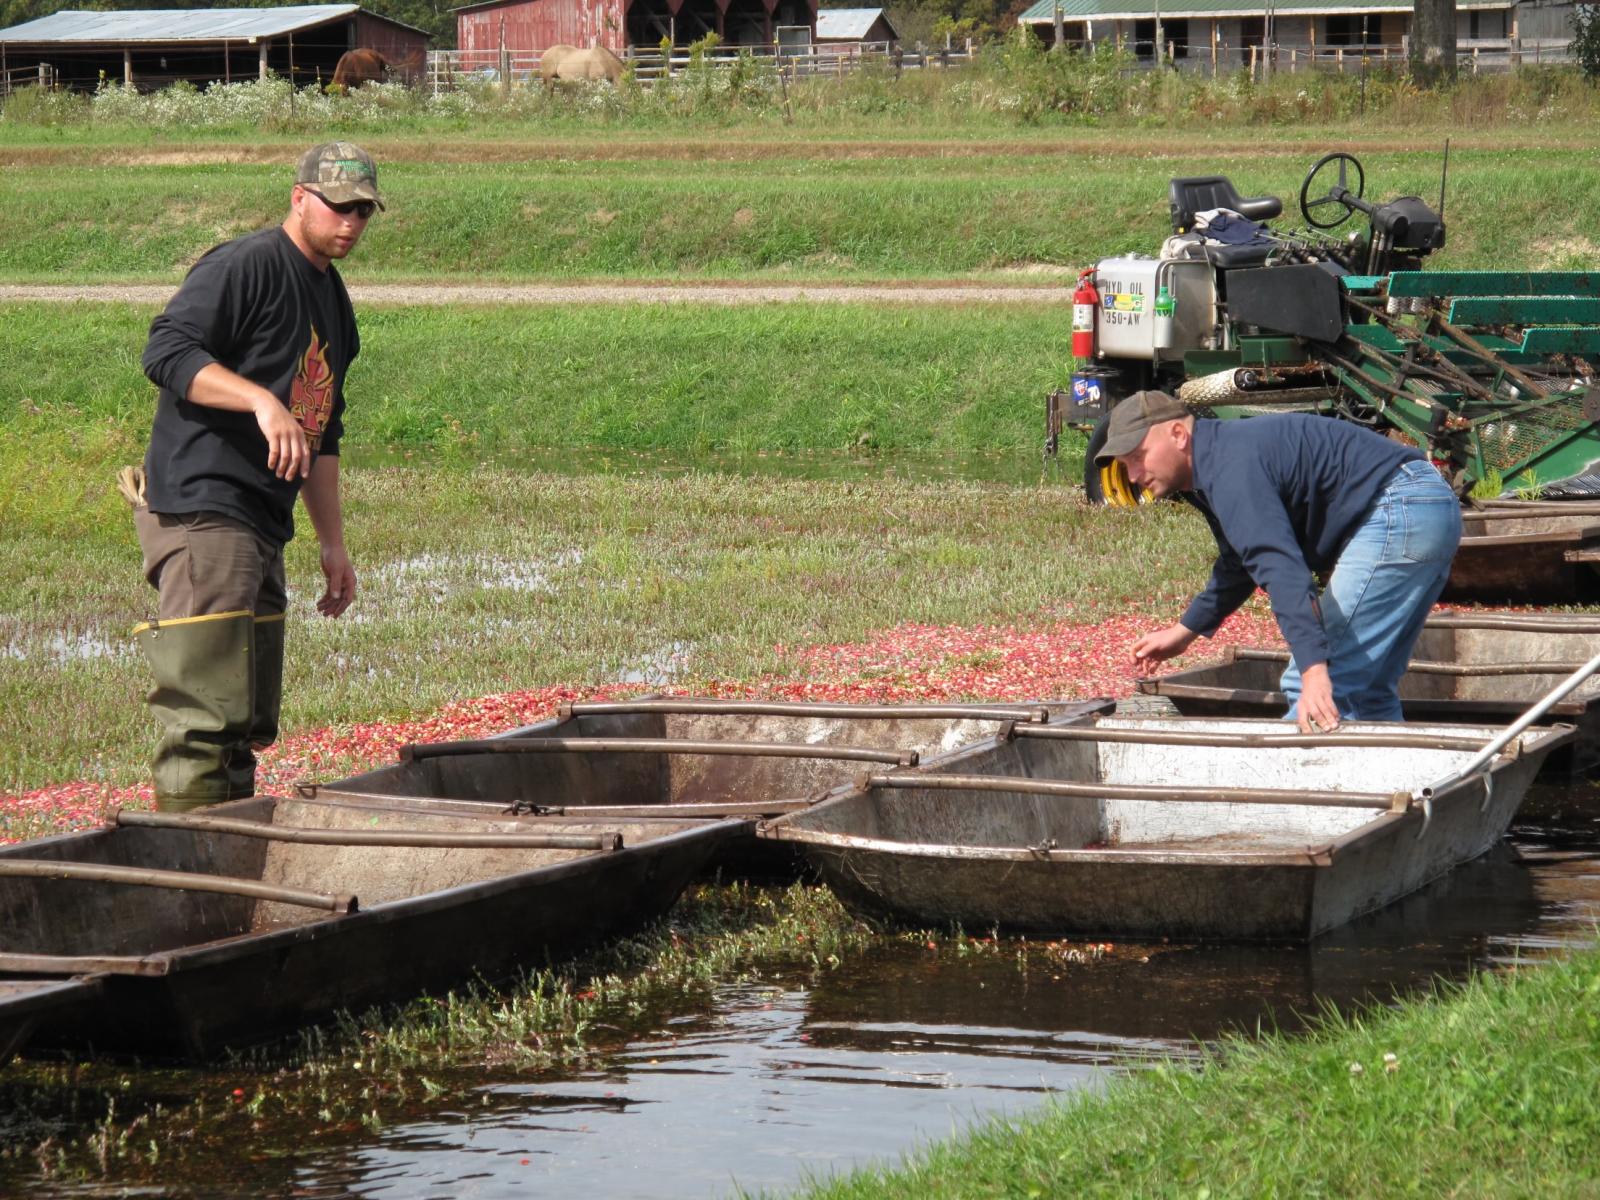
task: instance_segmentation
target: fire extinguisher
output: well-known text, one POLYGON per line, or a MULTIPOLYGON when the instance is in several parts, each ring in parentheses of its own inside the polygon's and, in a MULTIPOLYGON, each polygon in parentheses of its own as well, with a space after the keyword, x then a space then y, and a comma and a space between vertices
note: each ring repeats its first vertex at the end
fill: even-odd
POLYGON ((1073 294, 1072 354, 1077 359, 1088 360, 1093 358, 1095 351, 1095 330, 1096 314, 1100 301, 1098 293, 1092 281, 1095 274, 1095 268, 1090 268, 1080 273, 1077 288, 1073 294))

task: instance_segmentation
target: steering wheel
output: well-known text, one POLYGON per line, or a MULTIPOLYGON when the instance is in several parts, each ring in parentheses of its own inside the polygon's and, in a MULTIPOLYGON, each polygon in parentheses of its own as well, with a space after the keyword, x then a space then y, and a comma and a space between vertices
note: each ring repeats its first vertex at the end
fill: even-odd
POLYGON ((1324 156, 1315 163, 1302 184, 1299 200, 1300 210, 1307 223, 1316 229, 1331 229, 1341 224, 1360 208, 1353 200, 1359 201, 1364 193, 1364 171, 1359 160, 1349 153, 1333 152, 1324 156), (1326 192, 1316 199, 1309 199, 1313 183, 1323 171, 1333 163, 1338 163, 1337 183, 1328 184, 1326 192), (1331 207, 1338 208, 1338 214, 1333 220, 1319 220, 1314 211, 1331 207), (1353 192, 1348 189, 1348 171, 1354 167, 1356 187, 1353 192))

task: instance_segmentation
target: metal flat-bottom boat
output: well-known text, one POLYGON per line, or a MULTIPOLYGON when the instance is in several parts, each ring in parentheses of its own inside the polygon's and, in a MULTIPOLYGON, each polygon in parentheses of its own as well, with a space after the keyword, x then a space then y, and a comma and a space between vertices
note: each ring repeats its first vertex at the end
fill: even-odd
POLYGON ((1487 603, 1582 603, 1600 595, 1600 576, 1595 569, 1600 563, 1600 501, 1545 501, 1491 501, 1463 512, 1463 534, 1442 599, 1453 602, 1472 601, 1487 603))
MULTIPOLYGON (((1442 614, 1429 618, 1399 688, 1406 720, 1421 722, 1509 723, 1576 667, 1600 651, 1600 617, 1576 614, 1442 614)), ((1278 684, 1288 657, 1286 650, 1229 648, 1218 663, 1139 681, 1140 692, 1169 698, 1182 714, 1192 716, 1282 717, 1289 704, 1278 684)), ((1592 678, 1549 710, 1550 719, 1574 725, 1578 736, 1545 759, 1547 773, 1583 773, 1600 761, 1600 679, 1592 678)))
MULTIPOLYGON (((555 718, 485 739, 405 747, 400 762, 311 789, 316 796, 431 797, 530 811, 612 817, 668 814, 683 817, 758 817, 796 809, 868 768, 909 765, 985 739, 1013 723, 1061 723, 1112 710, 1111 700, 1017 704, 930 704, 864 705, 647 697, 638 700, 564 705, 555 718)), ((727 874, 762 877, 793 875, 797 863, 790 850, 758 844, 751 835, 727 842, 710 865, 727 874)))
POLYGON ((48 1019, 59 1022, 81 1020, 100 990, 101 981, 98 977, 66 978, 46 976, 36 978, 0 979, 0 1066, 25 1046, 41 1023, 48 1019))
POLYGON ((1102 717, 1072 726, 1015 729, 1008 740, 993 739, 929 766, 875 775, 810 808, 761 823, 760 836, 799 844, 846 906, 862 914, 911 924, 1054 934, 1245 940, 1305 940, 1381 907, 1489 849, 1503 835, 1544 755, 1573 734, 1569 727, 1527 729, 1475 776, 1453 779, 1498 731, 1487 728, 1348 723, 1332 735, 1301 735, 1273 720, 1102 717))
POLYGON ((483 806, 420 800, 253 798, 182 815, 122 811, 113 828, 22 843, 0 850, 0 981, 88 976, 95 992, 58 1013, 40 998, 33 1030, 38 1045, 202 1058, 300 1026, 340 1009, 355 1010, 479 978, 498 979, 567 955, 663 915, 721 842, 746 832, 747 822, 652 817, 595 819, 485 813, 483 806))

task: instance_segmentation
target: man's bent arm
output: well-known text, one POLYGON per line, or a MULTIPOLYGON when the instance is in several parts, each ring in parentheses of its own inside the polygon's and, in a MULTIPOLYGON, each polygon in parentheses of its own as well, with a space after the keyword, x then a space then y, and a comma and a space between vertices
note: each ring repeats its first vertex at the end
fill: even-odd
POLYGON ((185 399, 196 405, 228 411, 253 414, 268 448, 267 467, 285 480, 307 476, 311 468, 311 455, 303 429, 275 394, 213 361, 194 374, 185 399))
POLYGON ((356 586, 355 574, 344 545, 339 474, 339 456, 322 454, 314 462, 301 494, 321 548, 321 564, 328 586, 317 602, 318 610, 328 617, 337 617, 345 611, 353 599, 356 586))

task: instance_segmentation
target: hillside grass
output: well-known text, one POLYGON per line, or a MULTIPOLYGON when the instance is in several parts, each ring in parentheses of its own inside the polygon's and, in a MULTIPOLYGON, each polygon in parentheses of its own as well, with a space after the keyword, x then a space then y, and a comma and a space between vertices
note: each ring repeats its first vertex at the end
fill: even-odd
MULTIPOLYGON (((1069 315, 1065 306, 791 303, 722 307, 683 303, 508 307, 360 307, 363 348, 349 379, 346 455, 370 461, 409 451, 474 463, 485 457, 509 459, 550 447, 633 452, 912 451, 957 454, 987 452, 1037 456, 1044 438, 1044 396, 1070 379, 1069 315)), ((156 394, 138 364, 155 308, 107 303, 67 304, 0 304, 8 336, 0 345, 0 425, 26 437, 4 451, 16 474, 5 476, 0 505, 16 505, 47 490, 32 480, 26 446, 54 437, 100 466, 143 449, 156 394)))
MULTIPOLYGON (((442 148, 436 139, 387 139, 375 145, 388 204, 344 269, 352 281, 979 279, 1050 283, 1108 254, 1155 253, 1168 232, 1167 183, 1174 176, 1223 173, 1248 194, 1276 194, 1285 200, 1284 228, 1298 226, 1297 198, 1305 172, 1325 149, 1352 145, 1341 132, 1263 142, 1243 129, 1207 142, 1123 129, 1062 142, 957 140, 883 145, 874 140, 731 142, 636 139, 620 147, 600 133, 552 147, 529 141, 442 148)), ((209 141, 201 148, 133 154, 123 147, 34 155, 13 148, 0 180, 0 283, 177 281, 200 254, 219 241, 282 220, 295 144, 272 150, 209 141)), ((1600 210, 1600 176, 1587 166, 1600 142, 1592 127, 1565 145, 1452 147, 1447 205, 1448 246, 1429 261, 1436 268, 1576 269, 1593 264, 1598 243, 1588 215, 1600 210)), ((1435 138, 1406 137, 1407 149, 1356 146, 1367 168, 1368 197, 1415 194, 1437 203, 1444 133, 1435 138)))

